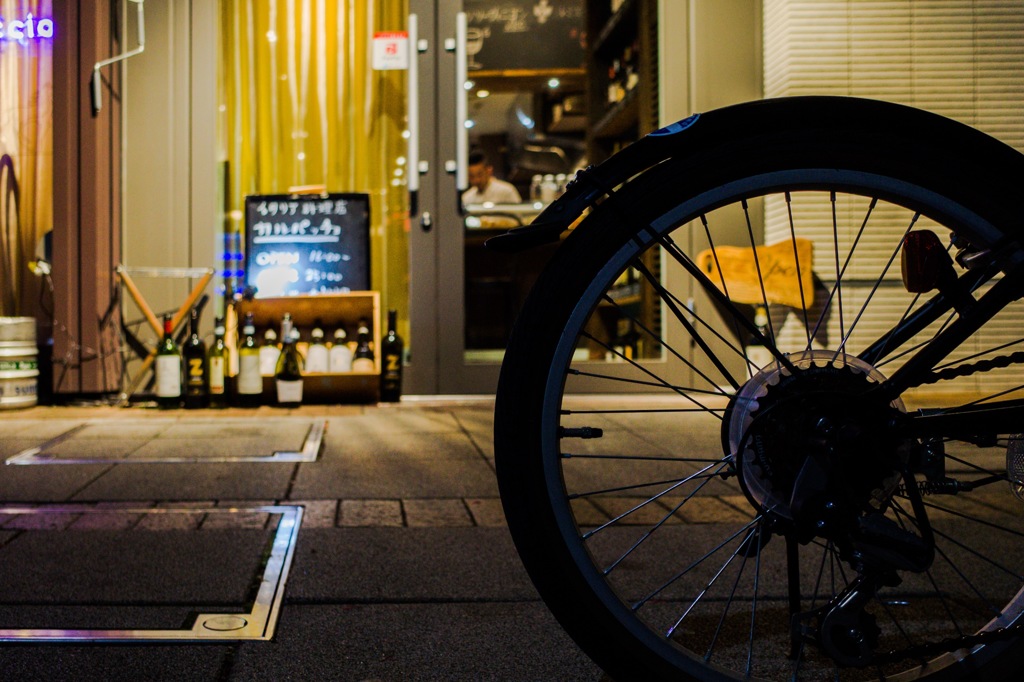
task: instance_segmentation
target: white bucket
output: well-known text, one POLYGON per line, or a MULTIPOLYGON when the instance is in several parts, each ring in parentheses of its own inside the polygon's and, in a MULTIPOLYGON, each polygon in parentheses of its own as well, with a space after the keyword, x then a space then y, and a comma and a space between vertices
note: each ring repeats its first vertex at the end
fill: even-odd
POLYGON ((0 409, 11 409, 35 406, 37 402, 38 364, 38 351, 36 343, 36 320, 30 317, 0 317, 0 409))

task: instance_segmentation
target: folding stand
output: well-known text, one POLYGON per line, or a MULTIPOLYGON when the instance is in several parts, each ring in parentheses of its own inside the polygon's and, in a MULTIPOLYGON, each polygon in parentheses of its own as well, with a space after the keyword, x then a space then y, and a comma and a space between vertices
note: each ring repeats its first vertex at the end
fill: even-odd
MULTIPOLYGON (((215 272, 213 268, 182 268, 128 267, 117 265, 116 274, 158 337, 162 337, 164 330, 160 321, 147 303, 130 275, 188 279, 199 278, 198 282, 172 317, 172 328, 176 330, 202 294, 215 272)), ((153 347, 145 358, 142 366, 125 391, 121 393, 119 404, 126 404, 155 360, 157 348, 153 347)))

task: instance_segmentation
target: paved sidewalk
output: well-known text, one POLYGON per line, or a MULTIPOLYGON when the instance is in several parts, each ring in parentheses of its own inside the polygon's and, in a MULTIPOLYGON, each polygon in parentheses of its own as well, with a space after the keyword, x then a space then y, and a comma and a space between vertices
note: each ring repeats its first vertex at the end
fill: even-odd
MULTIPOLYGON (((306 406, 293 410, 162 411, 139 408, 46 408, 0 413, 0 507, 0 572, 5 590, 0 601, 0 630, 187 630, 198 614, 222 614, 208 623, 250 619, 269 580, 287 515, 270 510, 302 506, 303 513, 271 640, 175 642, 2 644, 3 679, 28 680, 599 680, 601 673, 555 623, 523 572, 505 527, 493 471, 491 400, 434 400, 383 406, 306 406), (302 460, 303 438, 316 426, 327 424, 316 460, 302 460), (292 462, 274 452, 295 454, 292 462)), ((727 498, 708 498, 708 515, 736 513, 727 498)), ((615 510, 594 508, 593 514, 606 516, 615 510)))

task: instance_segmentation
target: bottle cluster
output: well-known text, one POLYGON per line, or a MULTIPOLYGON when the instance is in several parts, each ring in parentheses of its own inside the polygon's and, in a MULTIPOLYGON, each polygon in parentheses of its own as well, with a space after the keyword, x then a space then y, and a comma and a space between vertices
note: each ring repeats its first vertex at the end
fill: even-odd
MULTIPOLYGON (((157 349, 156 364, 156 395, 158 404, 165 408, 225 407, 229 404, 244 407, 254 407, 265 404, 293 407, 303 403, 303 376, 322 374, 372 373, 377 371, 373 334, 367 321, 360 318, 351 337, 344 326, 338 326, 329 341, 319 320, 308 332, 306 339, 287 312, 283 315, 279 328, 267 327, 260 342, 252 313, 247 313, 239 331, 237 347, 237 373, 231 382, 228 375, 230 350, 226 344, 223 320, 216 320, 213 341, 208 350, 198 332, 199 312, 193 309, 189 337, 179 348, 173 337, 173 327, 170 317, 164 318, 164 335, 157 349)), ((396 332, 395 311, 389 311, 388 333, 382 342, 381 400, 399 400, 403 359, 403 342, 396 332)))
POLYGON ((157 349, 155 368, 156 398, 160 408, 174 408, 182 406, 188 409, 211 407, 223 407, 227 405, 227 392, 226 387, 228 351, 224 339, 225 330, 223 320, 218 318, 215 323, 214 341, 208 350, 199 333, 199 308, 192 308, 188 337, 179 349, 173 335, 173 324, 170 316, 164 316, 164 335, 157 349))
POLYGON ((607 101, 608 105, 613 105, 625 99, 628 94, 639 84, 638 43, 634 42, 624 48, 620 54, 611 61, 608 68, 608 82, 607 101))
POLYGON ((563 194, 568 184, 576 175, 570 176, 561 172, 560 174, 537 174, 532 177, 530 188, 530 202, 550 203, 563 194))

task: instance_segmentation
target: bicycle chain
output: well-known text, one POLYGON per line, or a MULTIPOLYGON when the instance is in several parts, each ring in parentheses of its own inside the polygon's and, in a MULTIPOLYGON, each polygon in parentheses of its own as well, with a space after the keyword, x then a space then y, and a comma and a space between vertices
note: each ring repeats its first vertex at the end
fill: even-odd
MULTIPOLYGON (((1024 618, 1017 623, 1007 628, 999 628, 993 631, 948 638, 939 641, 915 645, 905 648, 876 655, 872 660, 872 665, 883 665, 910 659, 925 660, 943 654, 1008 640, 1018 637, 1024 632, 1024 618)), ((910 387, 927 385, 1008 367, 1014 364, 1024 363, 1024 350, 1007 355, 956 366, 925 374, 921 381, 910 387)))
MULTIPOLYGON (((925 660, 943 654, 1014 639, 1024 633, 1024 618, 1012 626, 975 634, 948 638, 938 641, 914 645, 905 648, 878 654, 872 658, 871 665, 884 665, 910 659, 925 660)), ((1009 367, 1014 364, 1024 363, 1024 351, 1019 351, 1012 354, 960 365, 928 373, 923 376, 922 380, 908 387, 912 388, 1009 367)))
POLYGON ((1005 368, 1017 363, 1024 363, 1024 351, 1019 351, 1007 356, 1000 356, 989 359, 948 368, 925 374, 920 381, 907 388, 910 388, 937 383, 941 381, 963 377, 978 373, 983 373, 996 369, 1005 368))

